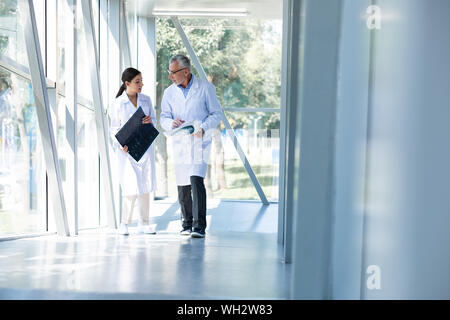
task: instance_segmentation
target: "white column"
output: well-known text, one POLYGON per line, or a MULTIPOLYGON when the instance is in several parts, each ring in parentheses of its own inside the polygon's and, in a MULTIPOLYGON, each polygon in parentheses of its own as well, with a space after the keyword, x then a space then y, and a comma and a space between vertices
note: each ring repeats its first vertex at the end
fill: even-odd
MULTIPOLYGON (((267 206, 269 203, 249 162, 245 154, 240 145, 236 136, 222 108, 222 121, 227 129, 226 131, 229 137, 232 141, 235 148, 260 198, 262 203, 267 206)), ((208 80, 205 72, 181 25, 179 22, 177 17, 171 17, 180 36, 201 78, 208 80)))
POLYGON ((291 128, 295 142, 295 154, 288 161, 294 163, 294 177, 293 190, 286 190, 293 193, 293 265, 291 294, 293 299, 330 299, 331 248, 333 217, 333 177, 335 132, 338 71, 338 61, 341 9, 342 1, 314 0, 304 0, 304 9, 294 13, 296 17, 305 17, 301 35, 302 39, 303 53, 298 83, 299 103, 289 107, 297 109, 295 128, 291 128))
POLYGON ((284 245, 283 259, 285 263, 292 263, 292 233, 294 212, 293 211, 294 195, 292 191, 294 187, 294 171, 296 163, 295 156, 295 132, 300 95, 299 90, 300 75, 302 54, 300 38, 301 30, 303 19, 300 19, 301 15, 301 8, 303 1, 286 0, 284 3, 283 26, 283 40, 284 46, 282 69, 283 74, 282 79, 282 89, 281 93, 282 99, 280 126, 281 130, 280 151, 280 185, 278 238, 284 245))

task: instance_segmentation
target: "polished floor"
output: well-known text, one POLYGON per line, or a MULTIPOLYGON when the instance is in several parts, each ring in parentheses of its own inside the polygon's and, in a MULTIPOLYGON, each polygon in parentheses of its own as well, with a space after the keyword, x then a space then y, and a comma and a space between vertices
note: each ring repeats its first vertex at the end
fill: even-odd
POLYGON ((277 242, 277 203, 262 207, 261 203, 216 201, 208 201, 208 226, 206 239, 195 239, 179 235, 180 225, 180 216, 178 204, 168 201, 153 202, 151 222, 156 224, 158 233, 154 235, 139 235, 132 226, 129 236, 122 236, 107 228, 86 230, 74 237, 45 236, 0 242, 0 299, 287 299, 290 276, 290 265, 281 262, 282 248, 277 242))

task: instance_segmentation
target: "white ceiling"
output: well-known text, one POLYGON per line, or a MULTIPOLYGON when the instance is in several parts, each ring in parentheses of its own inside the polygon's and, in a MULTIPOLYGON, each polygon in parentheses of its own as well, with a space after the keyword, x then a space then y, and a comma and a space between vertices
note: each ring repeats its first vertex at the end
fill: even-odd
POLYGON ((248 0, 244 1, 232 0, 128 0, 127 3, 130 8, 135 8, 140 16, 151 16, 154 9, 162 10, 199 9, 238 9, 245 9, 249 12, 247 18, 266 19, 282 19, 282 0, 248 0))

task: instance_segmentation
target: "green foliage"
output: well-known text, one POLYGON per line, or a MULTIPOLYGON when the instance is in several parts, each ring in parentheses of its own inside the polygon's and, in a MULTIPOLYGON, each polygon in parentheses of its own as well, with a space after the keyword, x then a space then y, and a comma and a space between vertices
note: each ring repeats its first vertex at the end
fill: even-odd
POLYGON ((1 0, 0 3, 0 16, 9 16, 13 14, 16 14, 17 8, 17 0, 1 0))
MULTIPOLYGON (((17 0, 1 0, 0 3, 0 17, 8 17, 14 15, 16 15, 17 7, 17 0)), ((9 42, 9 37, 4 35, 0 35, 0 54, 4 54, 5 51, 8 46, 9 42)))
POLYGON ((0 35, 0 54, 4 54, 7 47, 8 47, 9 41, 9 37, 0 35))
MULTIPOLYGON (((184 19, 180 21, 210 80, 215 86, 219 100, 223 107, 242 108, 246 107, 257 108, 280 108, 281 60, 281 33, 273 29, 274 24, 279 26, 282 22, 233 19, 197 19, 184 19)), ((176 54, 188 54, 171 20, 167 19, 157 19, 157 57, 158 61, 157 78, 157 104, 160 105, 163 92, 171 83, 168 77, 167 69, 170 57, 176 54)), ((252 117, 245 113, 231 113, 230 122, 233 128, 247 128, 253 126, 252 117)), ((279 113, 273 114, 261 113, 263 128, 270 129, 279 129, 279 113)), ((192 71, 197 76, 195 66, 192 71)))

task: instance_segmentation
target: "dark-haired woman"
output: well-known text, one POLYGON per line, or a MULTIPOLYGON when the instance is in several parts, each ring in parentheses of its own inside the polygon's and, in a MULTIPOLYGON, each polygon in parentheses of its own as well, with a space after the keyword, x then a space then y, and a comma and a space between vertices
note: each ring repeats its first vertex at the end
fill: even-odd
POLYGON ((110 128, 113 142, 113 147, 116 156, 118 173, 123 196, 122 217, 119 229, 119 233, 125 235, 129 235, 128 226, 132 220, 132 213, 137 199, 139 210, 138 233, 156 234, 155 228, 149 224, 149 212, 150 200, 149 193, 154 190, 156 182, 155 174, 154 149, 152 145, 137 163, 128 153, 128 146, 121 146, 115 137, 115 135, 140 106, 146 116, 142 119, 142 123, 153 123, 156 127, 156 119, 155 112, 150 97, 141 93, 143 85, 142 76, 141 72, 133 68, 127 68, 122 75, 122 85, 111 108, 110 114, 111 120, 111 124, 110 128))

